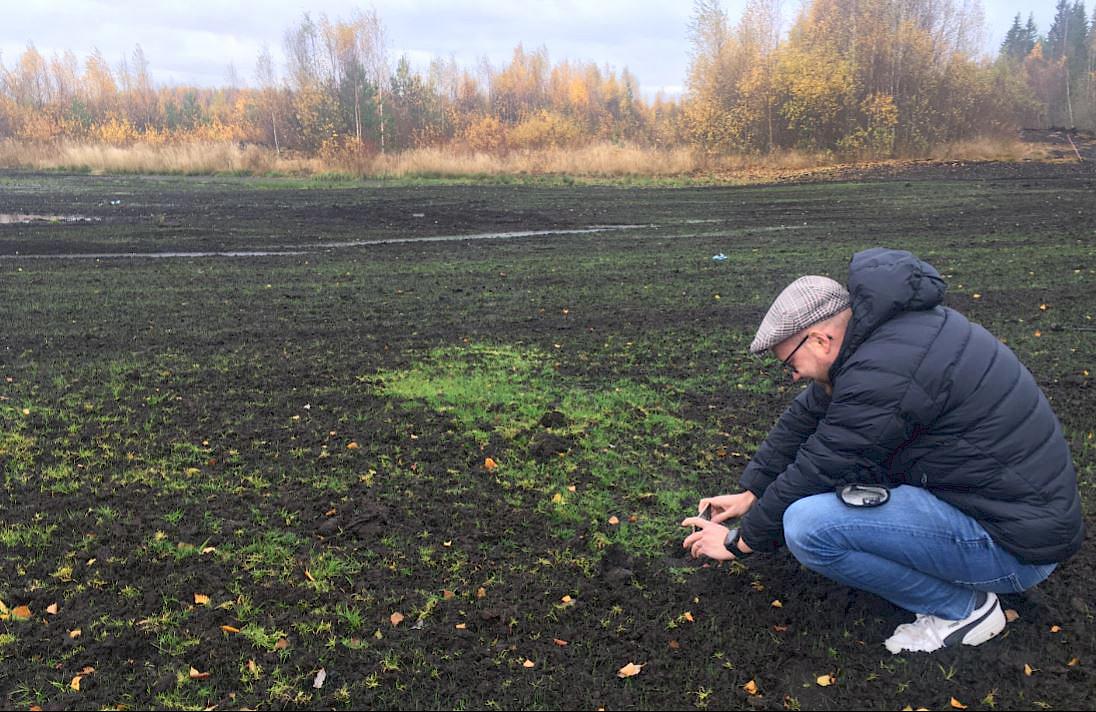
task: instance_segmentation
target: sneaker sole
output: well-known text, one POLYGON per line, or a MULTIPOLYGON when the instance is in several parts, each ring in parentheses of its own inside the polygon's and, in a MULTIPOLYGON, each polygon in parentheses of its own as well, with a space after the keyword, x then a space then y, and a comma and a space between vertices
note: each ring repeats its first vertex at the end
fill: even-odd
POLYGON ((960 644, 974 646, 979 645, 991 639, 1001 632, 1006 627, 1006 619, 1001 607, 999 598, 994 594, 989 594, 994 597, 992 604, 983 615, 959 629, 952 632, 944 640, 944 646, 949 647, 960 644))

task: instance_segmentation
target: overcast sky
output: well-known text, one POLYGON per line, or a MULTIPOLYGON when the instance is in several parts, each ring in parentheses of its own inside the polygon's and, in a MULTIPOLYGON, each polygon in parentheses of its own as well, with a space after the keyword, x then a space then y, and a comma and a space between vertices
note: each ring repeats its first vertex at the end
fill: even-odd
MULTIPOLYGON (((455 58, 459 65, 472 68, 484 57, 495 66, 506 64, 519 41, 529 50, 545 46, 552 63, 566 59, 608 65, 618 71, 628 67, 649 99, 660 89, 673 96, 681 92, 688 64, 688 25, 692 12, 692 0, 396 0, 376 0, 366 3, 343 0, 143 0, 6 0, 0 18, 0 61, 10 68, 30 42, 46 57, 71 49, 81 62, 97 47, 114 66, 140 43, 156 84, 224 85, 231 63, 241 81, 253 84, 256 60, 265 43, 281 71, 285 30, 298 24, 304 12, 348 21, 357 9, 375 8, 387 32, 391 57, 406 54, 417 69, 425 69, 431 57, 455 58)), ((1041 33, 1045 33, 1053 16, 1055 0, 983 0, 986 22, 986 52, 995 51, 1018 11, 1025 21, 1031 12, 1041 33)), ((724 0, 724 7, 733 21, 739 19, 745 0, 724 0)), ((789 21, 800 1, 785 0, 785 15, 789 21)))

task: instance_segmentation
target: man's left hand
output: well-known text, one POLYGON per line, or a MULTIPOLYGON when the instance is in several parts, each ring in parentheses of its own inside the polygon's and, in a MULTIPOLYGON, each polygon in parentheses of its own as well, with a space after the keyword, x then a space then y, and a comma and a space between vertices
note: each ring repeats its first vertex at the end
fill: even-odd
POLYGON ((716 560, 730 560, 736 557, 724 546, 725 539, 729 531, 727 527, 696 516, 684 519, 680 525, 687 527, 695 527, 695 531, 684 539, 683 548, 690 550, 691 555, 695 558, 703 556, 716 560))

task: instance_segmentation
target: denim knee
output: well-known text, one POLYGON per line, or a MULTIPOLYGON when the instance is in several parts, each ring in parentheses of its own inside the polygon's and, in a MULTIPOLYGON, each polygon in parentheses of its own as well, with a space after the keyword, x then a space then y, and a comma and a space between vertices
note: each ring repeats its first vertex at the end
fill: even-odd
POLYGON ((817 535, 832 518, 827 512, 834 500, 833 494, 821 494, 800 499, 792 503, 785 511, 783 518, 785 542, 788 548, 798 561, 807 565, 811 563, 820 563, 824 556, 824 543, 817 535))

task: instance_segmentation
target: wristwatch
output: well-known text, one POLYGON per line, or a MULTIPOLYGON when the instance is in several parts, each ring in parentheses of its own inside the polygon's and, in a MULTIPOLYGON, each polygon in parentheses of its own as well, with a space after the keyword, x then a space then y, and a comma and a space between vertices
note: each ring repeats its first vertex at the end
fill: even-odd
POLYGON ((729 530, 724 541, 724 545, 727 550, 732 553, 736 559, 745 559, 754 552, 743 552, 738 548, 738 544, 741 539, 740 527, 735 527, 729 530))

